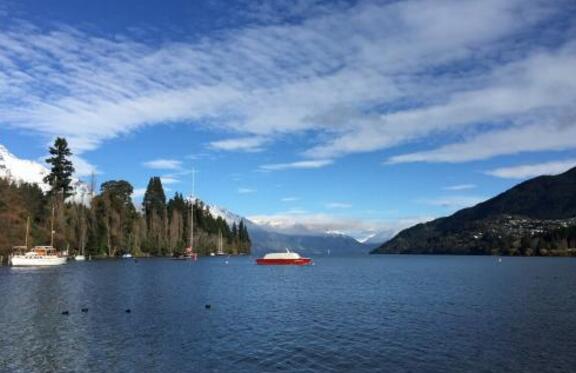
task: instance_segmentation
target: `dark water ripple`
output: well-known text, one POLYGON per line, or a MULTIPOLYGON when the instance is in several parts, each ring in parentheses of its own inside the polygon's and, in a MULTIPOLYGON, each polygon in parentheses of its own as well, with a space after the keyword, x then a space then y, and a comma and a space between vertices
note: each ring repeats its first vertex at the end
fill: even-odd
POLYGON ((207 372, 507 372, 569 372, 576 367, 576 260, 547 258, 505 258, 502 263, 491 257, 378 256, 354 258, 319 258, 312 267, 257 267, 250 258, 210 258, 196 263, 166 260, 110 261, 71 263, 60 268, 26 269, 0 268, 0 371, 29 372, 169 372, 184 371, 207 372), (84 307, 90 308, 86 314, 79 311, 84 307), (67 317, 60 313, 65 310, 71 311, 67 317))

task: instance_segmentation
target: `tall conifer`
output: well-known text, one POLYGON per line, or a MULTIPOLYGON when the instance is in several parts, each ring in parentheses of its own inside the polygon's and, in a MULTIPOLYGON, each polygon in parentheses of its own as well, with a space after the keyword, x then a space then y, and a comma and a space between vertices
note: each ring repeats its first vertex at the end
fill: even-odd
POLYGON ((74 169, 72 161, 68 158, 72 156, 72 153, 65 138, 57 137, 53 146, 48 149, 51 157, 46 159, 46 162, 51 165, 51 171, 44 179, 44 181, 52 186, 50 194, 61 193, 64 199, 70 196, 73 188, 71 187, 72 176, 74 169))

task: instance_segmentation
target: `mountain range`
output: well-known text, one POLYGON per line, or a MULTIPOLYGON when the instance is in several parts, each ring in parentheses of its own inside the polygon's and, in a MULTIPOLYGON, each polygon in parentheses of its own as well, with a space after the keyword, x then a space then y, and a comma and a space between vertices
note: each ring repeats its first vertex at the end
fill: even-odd
POLYGON ((221 217, 229 224, 235 223, 238 224, 241 220, 247 225, 252 241, 252 253, 258 255, 273 251, 280 251, 287 249, 297 251, 302 254, 315 256, 322 255, 346 255, 365 254, 379 245, 369 242, 361 242, 347 235, 336 232, 318 232, 308 231, 300 234, 292 233, 288 233, 275 229, 269 225, 262 224, 258 224, 247 218, 231 212, 224 208, 212 205, 207 205, 212 215, 216 217, 221 217))
POLYGON ((553 176, 541 176, 526 181, 493 198, 472 207, 461 210, 448 217, 441 218, 403 230, 392 239, 374 250, 373 253, 477 254, 518 255, 576 255, 576 166, 562 174, 553 176))
MULTIPOLYGON (((252 252, 257 255, 267 252, 288 249, 297 251, 304 255, 336 255, 365 254, 389 237, 373 236, 364 242, 360 242, 349 236, 335 232, 304 232, 300 234, 288 234, 268 225, 258 224, 247 218, 234 213, 222 207, 208 204, 207 206, 214 217, 221 217, 230 224, 242 221, 247 225, 252 241, 252 252), (381 238, 379 242, 373 241, 381 238)), ((45 193, 51 187, 42 180, 49 173, 49 169, 40 163, 35 161, 20 159, 13 154, 4 146, 0 144, 0 178, 7 178, 17 183, 28 183, 37 184, 45 193)), ((88 205, 91 195, 89 186, 76 178, 72 180, 73 194, 70 199, 76 202, 82 201, 88 205)))

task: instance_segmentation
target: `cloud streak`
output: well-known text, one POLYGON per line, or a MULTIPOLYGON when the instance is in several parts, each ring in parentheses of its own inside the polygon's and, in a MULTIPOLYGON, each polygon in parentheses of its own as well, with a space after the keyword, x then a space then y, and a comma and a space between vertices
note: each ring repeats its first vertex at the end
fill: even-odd
POLYGON ((299 161, 290 163, 268 164, 260 166, 260 169, 266 171, 275 171, 295 169, 315 169, 325 167, 332 164, 333 160, 326 159, 324 160, 315 160, 299 161))
POLYGON ((442 189, 452 191, 457 191, 473 189, 477 187, 475 184, 457 184, 459 185, 454 185, 445 187, 442 189))
POLYGON ((576 159, 566 159, 568 160, 555 161, 532 164, 521 165, 517 166, 497 168, 492 170, 486 171, 486 174, 500 178, 513 179, 522 179, 545 175, 554 175, 562 173, 576 166, 576 159))
POLYGON ((244 187, 242 187, 237 189, 237 193, 242 194, 251 194, 256 192, 256 189, 244 187))
POLYGON ((178 170, 181 169, 181 161, 177 160, 169 159, 155 159, 157 160, 153 160, 142 163, 144 167, 152 169, 178 170))
POLYGON ((299 5, 300 22, 287 22, 271 9, 273 22, 251 23, 193 42, 177 40, 148 45, 131 36, 97 36, 67 25, 42 27, 24 22, 10 22, 0 32, 0 107, 2 124, 51 137, 66 136, 77 154, 98 148, 104 141, 150 126, 172 123, 201 126, 227 135, 231 138, 210 142, 209 149, 232 151, 259 151, 287 135, 309 133, 309 146, 300 153, 306 161, 274 165, 269 170, 299 168, 354 153, 376 151, 444 134, 449 139, 465 137, 467 141, 447 144, 436 149, 393 156, 388 163, 427 162, 459 162, 521 152, 575 148, 564 139, 574 134, 573 105, 576 99, 576 79, 573 70, 576 53, 576 40, 559 32, 554 43, 538 38, 540 27, 571 10, 569 2, 505 0, 466 1, 454 0, 396 2, 361 1, 352 6, 299 5), (522 138, 545 130, 548 135, 539 147, 518 139, 510 151, 499 145, 485 147, 491 138, 518 135, 522 138), (490 132, 478 134, 479 128, 490 132))
POLYGON ((455 196, 437 197, 439 198, 425 199, 418 202, 434 206, 437 206, 453 210, 474 206, 475 205, 486 200, 485 197, 474 196, 458 195, 453 195, 455 196))

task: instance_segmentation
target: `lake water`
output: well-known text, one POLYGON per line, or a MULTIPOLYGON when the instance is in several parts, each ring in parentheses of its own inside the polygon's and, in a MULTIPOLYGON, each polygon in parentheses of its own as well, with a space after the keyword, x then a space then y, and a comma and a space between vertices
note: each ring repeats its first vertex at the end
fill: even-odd
POLYGON ((151 372, 446 372, 480 371, 485 372, 567 372, 576 370, 576 260, 564 258, 503 258, 501 263, 494 257, 416 256, 369 256, 344 258, 317 258, 315 266, 305 267, 257 267, 251 258, 204 258, 197 263, 164 259, 75 262, 58 268, 23 269, 0 267, 0 371, 151 372))

